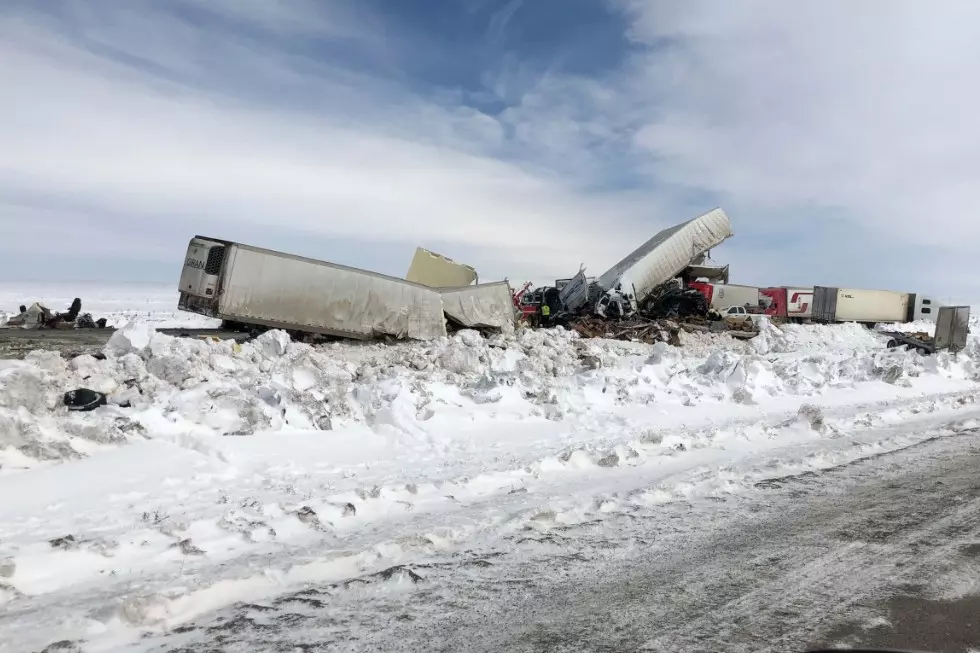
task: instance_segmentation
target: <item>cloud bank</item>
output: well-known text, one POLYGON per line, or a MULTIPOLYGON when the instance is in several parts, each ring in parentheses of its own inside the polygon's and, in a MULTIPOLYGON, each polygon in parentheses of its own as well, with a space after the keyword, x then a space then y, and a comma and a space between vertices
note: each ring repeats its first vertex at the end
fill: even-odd
POLYGON ((203 232, 402 275, 417 243, 479 266, 483 278, 546 279, 572 274, 582 261, 597 273, 659 229, 721 204, 732 215, 737 236, 715 254, 731 262, 735 280, 752 284, 823 283, 887 287, 977 298, 961 262, 974 252, 980 221, 972 217, 973 181, 980 172, 980 127, 974 117, 973 62, 980 60, 980 8, 973 3, 752 1, 739 3, 628 1, 571 4, 476 1, 439 9, 408 2, 393 14, 378 2, 133 2, 111 11, 100 2, 13 3, 0 14, 0 78, 6 97, 0 109, 0 270, 7 279, 25 275, 24 250, 51 257, 44 274, 68 279, 94 257, 109 274, 141 266, 175 277, 188 237, 203 232))

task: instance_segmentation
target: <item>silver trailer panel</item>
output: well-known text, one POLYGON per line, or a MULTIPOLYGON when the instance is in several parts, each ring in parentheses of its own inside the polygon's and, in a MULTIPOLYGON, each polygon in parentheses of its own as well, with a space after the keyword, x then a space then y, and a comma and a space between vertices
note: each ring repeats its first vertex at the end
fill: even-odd
POLYGON ((947 349, 953 352, 958 352, 965 348, 969 329, 970 307, 966 306, 957 306, 953 307, 942 307, 938 309, 934 344, 936 350, 947 349))
POLYGON ((384 334, 396 337, 426 340, 446 335, 441 296, 436 290, 396 278, 316 260, 234 243, 227 243, 217 310, 219 317, 229 320, 364 339, 384 334))
POLYGON ((832 322, 836 321, 837 288, 829 287, 815 286, 813 290, 813 301, 812 316, 813 320, 820 322, 832 322))
POLYGON ((507 281, 496 282, 441 290, 442 309, 447 317, 462 326, 472 328, 495 328, 503 330, 512 329, 517 318, 513 297, 513 291, 507 281))
POLYGON ((679 275, 689 266, 700 262, 700 258, 709 250, 717 246, 733 235, 729 218, 722 209, 716 208, 708 213, 660 232, 598 278, 600 287, 607 292, 615 290, 620 285, 622 293, 633 293, 636 303, 641 303, 656 288, 679 275))

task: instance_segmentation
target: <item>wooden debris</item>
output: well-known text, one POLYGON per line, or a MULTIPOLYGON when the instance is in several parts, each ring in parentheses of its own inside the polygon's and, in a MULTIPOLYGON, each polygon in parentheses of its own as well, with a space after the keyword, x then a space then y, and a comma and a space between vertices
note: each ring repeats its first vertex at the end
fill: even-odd
POLYGON ((724 332, 741 339, 753 338, 757 333, 750 323, 746 325, 729 325, 722 321, 711 321, 700 318, 691 318, 682 322, 666 319, 648 319, 639 317, 622 320, 609 320, 594 316, 581 316, 571 321, 567 326, 586 338, 604 338, 653 344, 659 342, 666 342, 674 346, 680 346, 679 332, 720 333, 724 332))

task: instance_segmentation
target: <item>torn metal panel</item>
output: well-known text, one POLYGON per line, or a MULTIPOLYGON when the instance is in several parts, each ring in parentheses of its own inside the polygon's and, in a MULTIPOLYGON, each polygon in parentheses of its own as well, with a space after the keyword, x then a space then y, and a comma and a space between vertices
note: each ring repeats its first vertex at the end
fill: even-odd
POLYGON ((471 266, 456 262, 449 258, 418 246, 406 276, 406 280, 434 288, 453 288, 470 285, 478 281, 477 271, 471 266))
POLYGON ((473 328, 496 328, 504 330, 512 329, 517 318, 516 309, 513 300, 513 291, 507 281, 496 282, 441 290, 443 311, 447 317, 461 326, 473 328))
POLYGON ((588 303, 589 295, 589 281, 583 268, 566 284, 560 290, 559 295, 559 299, 563 309, 569 312, 576 312, 588 303))

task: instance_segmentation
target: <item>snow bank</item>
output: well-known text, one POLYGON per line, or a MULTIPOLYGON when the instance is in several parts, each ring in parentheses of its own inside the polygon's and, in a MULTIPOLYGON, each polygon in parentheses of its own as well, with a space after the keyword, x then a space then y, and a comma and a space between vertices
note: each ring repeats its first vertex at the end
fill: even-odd
POLYGON ((612 407, 635 405, 687 406, 724 403, 749 404, 786 395, 806 396, 870 381, 906 386, 917 377, 977 378, 980 342, 972 337, 970 349, 959 356, 944 354, 930 359, 902 350, 885 350, 880 336, 860 326, 766 326, 755 340, 735 343, 728 335, 684 334, 686 347, 581 339, 567 330, 523 330, 512 335, 486 338, 470 330, 432 343, 405 343, 392 346, 337 344, 317 348, 291 341, 285 332, 271 331, 249 343, 174 338, 154 332, 147 323, 133 322, 114 334, 105 348, 104 361, 85 354, 65 362, 56 352, 33 352, 23 361, 0 361, 0 462, 8 470, 32 465, 31 461, 81 457, 100 447, 145 438, 181 439, 269 432, 328 430, 362 424, 397 440, 426 440, 426 421, 442 416, 562 420, 571 415, 599 416, 612 407), (61 404, 62 393, 82 386, 109 394, 111 404, 90 413, 70 413, 61 404))

